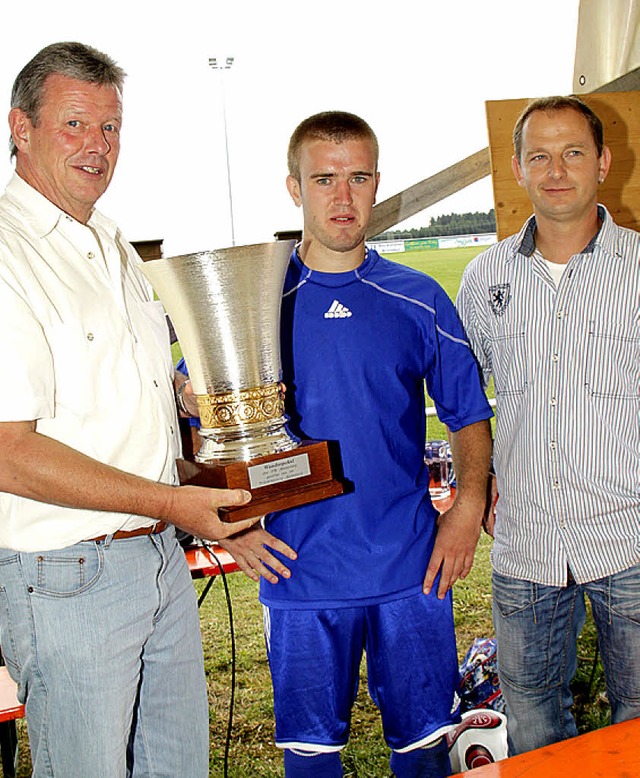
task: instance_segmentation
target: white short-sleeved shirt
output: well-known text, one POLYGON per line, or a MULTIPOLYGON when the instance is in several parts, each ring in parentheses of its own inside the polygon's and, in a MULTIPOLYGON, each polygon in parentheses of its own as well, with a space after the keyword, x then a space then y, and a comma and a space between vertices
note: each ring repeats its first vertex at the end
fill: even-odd
MULTIPOLYGON (((173 390, 173 369, 165 313, 138 268, 139 257, 114 224, 95 211, 85 226, 66 214, 14 174, 0 202, 0 330, 3 334, 4 380, 0 381, 0 422, 36 420, 37 431, 116 468, 160 482, 178 484, 175 459, 180 455, 180 440, 173 390)), ((65 508, 0 492, 0 547, 29 551, 64 547, 101 534, 152 524, 149 518, 117 513, 65 508)))

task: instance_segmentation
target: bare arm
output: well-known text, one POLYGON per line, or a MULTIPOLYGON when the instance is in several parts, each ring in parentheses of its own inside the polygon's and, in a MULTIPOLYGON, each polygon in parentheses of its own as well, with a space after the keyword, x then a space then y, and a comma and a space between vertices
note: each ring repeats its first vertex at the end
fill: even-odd
POLYGON ((221 541, 221 545, 232 555, 244 573, 254 581, 258 581, 261 576, 274 585, 279 581, 278 575, 288 579, 292 572, 276 557, 269 550, 273 549, 292 560, 297 558, 296 552, 288 545, 274 536, 265 529, 256 525, 230 538, 221 541))
POLYGON ((239 505, 249 501, 250 494, 242 490, 220 490, 193 486, 173 487, 130 474, 99 462, 55 440, 36 432, 36 422, 0 422, 0 490, 43 502, 69 507, 137 514, 172 523, 189 533, 210 540, 217 540, 251 526, 259 517, 232 523, 222 523, 218 517, 217 507, 239 505))
POLYGON ((464 579, 471 569, 485 511, 487 495, 487 483, 491 453, 491 438, 489 421, 483 421, 464 427, 457 432, 449 433, 456 474, 456 496, 452 507, 440 516, 435 544, 426 573, 423 589, 427 595, 430 591, 436 576, 440 571, 438 597, 442 599, 458 578, 464 579))

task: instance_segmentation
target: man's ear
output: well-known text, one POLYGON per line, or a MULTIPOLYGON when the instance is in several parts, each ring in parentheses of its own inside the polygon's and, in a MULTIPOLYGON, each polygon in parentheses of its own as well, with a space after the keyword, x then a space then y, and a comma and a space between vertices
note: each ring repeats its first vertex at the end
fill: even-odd
POLYGON ((288 175, 286 181, 286 185, 289 193, 295 205, 299 208, 302 204, 301 191, 300 183, 294 176, 288 175))
POLYGON ((9 114, 9 125, 13 141, 19 150, 24 150, 29 142, 30 136, 30 132, 33 126, 26 113, 20 108, 12 108, 9 114))
POLYGON ((514 154, 511 159, 512 170, 519 186, 524 188, 524 179, 521 167, 519 161, 514 154))
POLYGON ((606 178, 609 171, 612 156, 609 147, 603 145, 603 147, 599 162, 599 183, 603 183, 606 178))

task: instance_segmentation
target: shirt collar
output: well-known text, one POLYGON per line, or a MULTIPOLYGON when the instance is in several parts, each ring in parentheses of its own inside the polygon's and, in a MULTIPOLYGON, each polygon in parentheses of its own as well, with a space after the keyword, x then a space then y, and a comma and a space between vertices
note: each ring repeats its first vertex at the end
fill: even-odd
MULTIPOLYGON (((70 219, 75 222, 77 221, 67 214, 24 180, 16 173, 14 173, 6 188, 5 194, 14 204, 30 225, 35 234, 41 239, 52 232, 59 224, 62 219, 70 219)), ((105 217, 94 209, 86 225, 100 227, 107 232, 110 237, 114 238, 117 231, 115 223, 105 217)))
MULTIPOLYGON (((601 227, 581 253, 586 254, 593 253, 597 245, 612 256, 619 256, 621 252, 617 251, 617 237, 616 226, 604 205, 598 204, 598 216, 601 222, 601 227)), ((515 248, 511 260, 517 253, 530 258, 536 249, 535 240, 536 220, 534 214, 527 221, 517 236, 514 244, 515 248)))
POLYGON ((301 246, 301 242, 296 245, 292 254, 292 258, 301 270, 306 271, 305 280, 313 276, 315 283, 323 283, 328 286, 341 286, 354 281, 358 280, 367 275, 376 262, 379 256, 376 252, 367 246, 365 246, 365 255, 362 263, 356 268, 352 270, 336 273, 325 272, 317 270, 313 270, 306 265, 300 256, 299 250, 301 246))

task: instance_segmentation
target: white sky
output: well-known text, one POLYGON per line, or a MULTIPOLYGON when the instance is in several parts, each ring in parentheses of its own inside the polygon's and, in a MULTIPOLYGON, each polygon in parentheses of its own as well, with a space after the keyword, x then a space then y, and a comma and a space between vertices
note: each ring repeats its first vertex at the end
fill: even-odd
MULTIPOLYGON (((16 12, 21 22, 5 21, 0 31, 0 113, 8 114, 11 86, 16 74, 42 46, 60 40, 78 40, 108 52, 127 72, 122 149, 115 178, 98 208, 117 221, 130 240, 163 238, 165 256, 232 245, 223 121, 223 83, 226 111, 236 244, 271 241, 274 231, 301 228, 301 213, 291 203, 285 188, 287 142, 295 126, 310 113, 338 108, 362 115, 378 134, 381 150, 380 201, 487 146, 484 101, 570 93, 572 84, 579 0, 393 0, 384 4, 369 0, 225 0, 187 0, 172 4, 146 0, 112 0, 104 5, 74 0, 40 0, 16 12), (207 66, 210 57, 235 57, 232 69, 221 74, 207 66)), ((410 219, 409 225, 426 225, 429 216, 452 212, 487 210, 494 206, 488 178, 410 219)), ((0 160, 0 184, 4 185, 13 171, 6 152, 0 160)))

